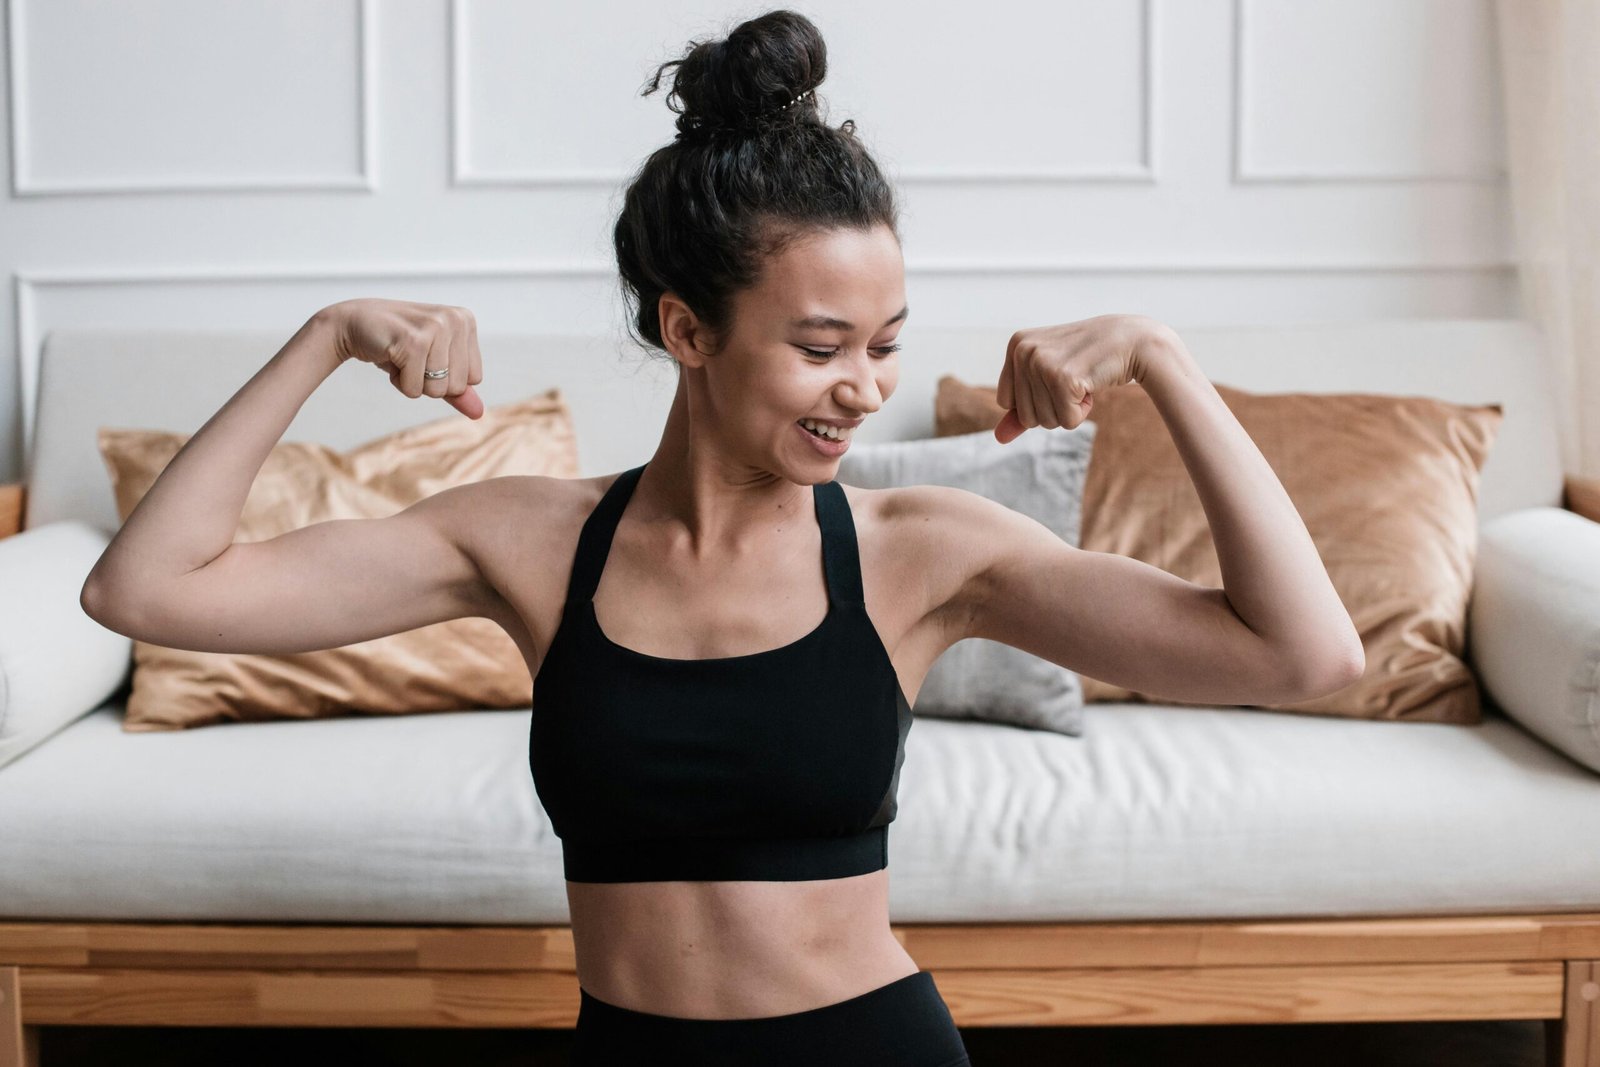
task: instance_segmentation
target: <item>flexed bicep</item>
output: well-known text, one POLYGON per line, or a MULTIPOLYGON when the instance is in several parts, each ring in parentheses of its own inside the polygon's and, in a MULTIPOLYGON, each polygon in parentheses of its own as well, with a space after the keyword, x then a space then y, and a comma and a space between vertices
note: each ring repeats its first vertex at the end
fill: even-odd
POLYGON ((489 613, 495 596, 468 550, 463 531, 481 482, 440 491, 387 518, 329 520, 304 526, 263 541, 234 543, 211 562, 181 577, 151 584, 95 617, 107 627, 143 641, 184 650, 242 654, 287 654, 340 647, 456 618, 489 613))
POLYGON ((1010 645, 1068 669, 1143 694, 1191 703, 1260 704, 1304 699, 1299 672, 1258 637, 1235 613, 1221 589, 1200 586, 1129 556, 1080 550, 1034 519, 978 494, 949 489, 941 499, 953 551, 964 556, 967 573, 958 596, 960 629, 954 638, 979 637, 1010 645))

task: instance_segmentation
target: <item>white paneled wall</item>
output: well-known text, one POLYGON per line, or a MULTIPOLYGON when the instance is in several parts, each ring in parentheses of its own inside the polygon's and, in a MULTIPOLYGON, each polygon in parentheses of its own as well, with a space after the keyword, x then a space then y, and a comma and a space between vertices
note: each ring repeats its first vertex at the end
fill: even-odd
MULTIPOLYGON (((638 95, 657 63, 781 2, 736 5, 706 1, 603 0, 588 5, 476 0, 6 0, 5 117, 9 195, 0 206, 0 257, 13 297, 0 303, 0 482, 23 479, 40 341, 57 326, 275 328, 286 340, 315 309, 346 297, 376 295, 471 306, 484 333, 534 331, 623 332, 609 235, 627 174, 675 131, 665 94, 638 95)), ((830 73, 819 93, 831 123, 850 117, 901 189, 911 319, 902 335, 909 360, 921 325, 1039 325, 1113 311, 1148 313, 1176 325, 1517 315, 1491 11, 1484 0, 831 0, 789 4, 815 20, 829 42, 830 73)))

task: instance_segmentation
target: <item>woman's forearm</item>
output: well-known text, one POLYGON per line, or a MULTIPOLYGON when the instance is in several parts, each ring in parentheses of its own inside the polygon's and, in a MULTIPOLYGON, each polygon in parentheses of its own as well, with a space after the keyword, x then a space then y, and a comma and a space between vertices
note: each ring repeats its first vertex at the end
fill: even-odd
POLYGON ((1361 640, 1329 577, 1305 524, 1272 468, 1174 331, 1165 331, 1151 342, 1141 383, 1159 411, 1179 451, 1205 511, 1220 564, 1226 597, 1242 620, 1265 641, 1293 659, 1306 676, 1324 678, 1338 675, 1362 659, 1361 640))
POLYGON ((140 590, 180 577, 213 561, 232 544, 249 491, 264 462, 306 400, 342 362, 335 344, 337 326, 325 309, 312 316, 287 343, 184 444, 129 515, 89 575, 85 585, 85 602, 92 597, 107 606, 125 598, 137 601, 140 590))

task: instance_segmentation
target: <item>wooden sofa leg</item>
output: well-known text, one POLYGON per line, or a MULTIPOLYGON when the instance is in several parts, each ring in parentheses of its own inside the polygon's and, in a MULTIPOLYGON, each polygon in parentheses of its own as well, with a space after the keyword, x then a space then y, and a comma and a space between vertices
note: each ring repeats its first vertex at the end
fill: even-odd
POLYGON ((1547 1019, 1545 1025, 1546 1067, 1600 1067, 1600 960, 1568 960, 1566 966, 1563 1016, 1558 1019, 1547 1019))
POLYGON ((39 1067, 39 1051, 40 1027, 23 1025, 21 1017, 20 982, 20 969, 13 966, 0 967, 0 1067, 39 1067))

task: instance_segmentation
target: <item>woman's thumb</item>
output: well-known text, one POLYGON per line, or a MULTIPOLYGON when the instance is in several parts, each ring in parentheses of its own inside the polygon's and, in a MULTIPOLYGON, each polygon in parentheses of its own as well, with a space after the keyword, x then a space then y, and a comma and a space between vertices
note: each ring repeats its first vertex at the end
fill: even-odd
POLYGON ((1014 409, 1008 409, 995 428, 996 439, 1002 444, 1008 443, 1018 437, 1026 429, 1021 423, 1014 409))
POLYGON ((470 418, 477 419, 483 415, 485 408, 484 403, 473 387, 469 385, 462 393, 456 396, 448 396, 444 398, 460 412, 470 418))

